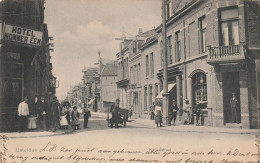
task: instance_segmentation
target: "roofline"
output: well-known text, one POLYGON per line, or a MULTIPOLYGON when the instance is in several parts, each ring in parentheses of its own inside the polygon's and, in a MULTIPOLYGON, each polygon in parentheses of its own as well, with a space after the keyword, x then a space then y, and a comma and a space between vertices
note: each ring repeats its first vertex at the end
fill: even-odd
MULTIPOLYGON (((169 18, 166 22, 166 26, 168 26, 172 24, 177 19, 187 12, 193 7, 198 4, 205 1, 201 0, 195 0, 197 1, 193 1, 191 2, 187 5, 181 9, 169 18)), ((162 24, 160 24, 155 30, 158 34, 162 29, 162 24)))

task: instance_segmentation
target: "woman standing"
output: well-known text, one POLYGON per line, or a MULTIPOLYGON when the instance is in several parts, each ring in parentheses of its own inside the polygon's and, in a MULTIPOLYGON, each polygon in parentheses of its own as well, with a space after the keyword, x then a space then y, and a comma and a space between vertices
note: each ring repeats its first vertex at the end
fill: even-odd
POLYGON ((158 101, 157 100, 154 112, 155 114, 155 122, 157 125, 158 128, 160 123, 160 127, 162 127, 162 123, 161 125, 162 121, 162 110, 160 105, 158 101))
POLYGON ((84 113, 84 128, 87 128, 88 122, 88 120, 91 115, 91 114, 88 108, 89 108, 89 105, 85 104, 84 105, 83 111, 84 113))
POLYGON ((183 106, 183 112, 182 121, 184 125, 190 124, 190 118, 191 120, 190 115, 191 107, 188 99, 185 99, 185 102, 183 106))

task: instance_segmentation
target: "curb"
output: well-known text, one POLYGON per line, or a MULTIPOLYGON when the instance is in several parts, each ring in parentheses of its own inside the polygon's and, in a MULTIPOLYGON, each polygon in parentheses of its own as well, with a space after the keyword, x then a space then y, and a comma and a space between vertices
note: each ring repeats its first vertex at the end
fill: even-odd
MULTIPOLYGON (((166 128, 169 126, 165 126, 163 127, 159 127, 158 129, 170 131, 175 132, 180 132, 195 133, 214 133, 229 134, 254 134, 259 135, 260 133, 259 131, 247 132, 249 131, 243 132, 235 132, 219 131, 205 131, 189 130, 190 131, 184 130, 177 130, 166 128)), ((145 124, 138 122, 132 121, 132 123, 134 123, 146 126, 153 128, 157 128, 157 127, 145 124)))

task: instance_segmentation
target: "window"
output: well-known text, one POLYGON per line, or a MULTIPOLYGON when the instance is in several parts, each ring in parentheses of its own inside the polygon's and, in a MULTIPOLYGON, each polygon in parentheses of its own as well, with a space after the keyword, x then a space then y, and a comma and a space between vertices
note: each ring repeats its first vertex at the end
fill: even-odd
POLYGON ((142 83, 141 82, 140 79, 141 81, 140 76, 140 72, 141 74, 140 69, 140 63, 138 63, 138 84, 142 83))
POLYGON ((199 21, 200 37, 200 50, 201 48, 200 52, 202 53, 206 52, 206 17, 204 16, 200 18, 199 21))
POLYGON ((175 52, 176 62, 179 62, 181 59, 181 54, 180 49, 181 51, 180 42, 180 37, 179 39, 180 35, 180 31, 179 31, 175 33, 175 52))
POLYGON ((160 44, 160 48, 161 60, 161 67, 163 67, 163 57, 164 59, 163 54, 164 56, 163 51, 163 44, 162 40, 160 44))
POLYGON ((149 75, 149 57, 150 56, 146 55, 146 77, 150 76, 149 75))
POLYGON ((135 64, 134 69, 134 84, 138 83, 137 82, 137 66, 135 64))
POLYGON ((153 53, 151 53, 150 56, 150 70, 152 76, 154 73, 154 62, 153 53))
POLYGON ((153 92, 153 88, 150 84, 149 91, 149 95, 150 93, 149 98, 149 106, 153 105, 152 104, 153 92))
POLYGON ((145 85, 144 90, 144 111, 147 111, 148 110, 147 105, 147 87, 145 85))
POLYGON ((158 95, 158 84, 155 84, 155 99, 158 95))
POLYGON ((133 41, 133 53, 137 53, 137 41, 133 41))
POLYGON ((220 26, 221 32, 220 37, 221 35, 220 42, 220 46, 238 45, 239 44, 239 40, 238 19, 238 9, 233 7, 234 8, 224 9, 220 10, 220 26))
POLYGON ((199 72, 195 74, 194 75, 192 78, 192 85, 194 98, 193 101, 194 103, 196 100, 203 101, 207 101, 207 86, 206 75, 204 73, 200 72, 199 72))
POLYGON ((166 5, 166 20, 169 19, 172 15, 172 4, 170 0, 166 5))
POLYGON ((131 67, 130 70, 130 81, 132 85, 133 83, 133 67, 131 67))
POLYGON ((167 38, 168 48, 167 46, 168 50, 168 54, 169 58, 168 57, 169 61, 169 64, 172 64, 172 36, 170 36, 167 38))

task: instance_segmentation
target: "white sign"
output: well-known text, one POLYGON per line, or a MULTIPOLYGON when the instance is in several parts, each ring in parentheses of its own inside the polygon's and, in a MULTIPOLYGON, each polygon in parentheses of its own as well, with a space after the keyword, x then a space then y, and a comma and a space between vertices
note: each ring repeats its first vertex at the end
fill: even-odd
POLYGON ((42 42, 42 32, 36 31, 31 29, 25 28, 20 27, 6 24, 4 25, 3 38, 5 40, 7 40, 20 43, 36 46, 41 46, 42 42))

